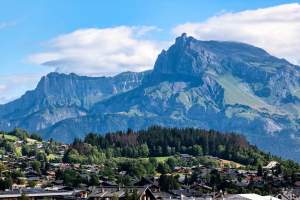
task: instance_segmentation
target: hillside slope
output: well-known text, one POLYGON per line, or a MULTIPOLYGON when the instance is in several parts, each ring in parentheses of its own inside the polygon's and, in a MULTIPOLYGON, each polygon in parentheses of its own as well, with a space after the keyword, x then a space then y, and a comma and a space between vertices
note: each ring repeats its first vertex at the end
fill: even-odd
POLYGON ((140 85, 143 78, 148 72, 140 73, 126 72, 113 77, 93 77, 79 76, 75 74, 67 74, 51 73, 41 79, 35 90, 26 92, 22 97, 5 105, 0 106, 0 129, 5 130, 11 130, 16 127, 21 127, 29 131, 39 131, 48 127, 62 120, 76 117, 85 116, 90 108, 96 103, 112 96, 132 89, 140 85))
MULTIPOLYGON (((145 76, 141 75, 136 84, 117 93, 110 92, 105 96, 97 97, 92 103, 82 104, 72 104, 80 107, 83 111, 76 109, 78 113, 71 115, 65 119, 61 118, 54 123, 39 130, 45 138, 53 138, 69 142, 75 137, 81 137, 90 132, 102 132, 124 130, 128 128, 137 129, 145 128, 152 125, 158 125, 174 127, 197 127, 222 131, 242 133, 246 135, 249 140, 263 149, 279 155, 300 160, 297 153, 299 149, 300 81, 300 68, 284 60, 272 56, 262 49, 250 45, 234 42, 200 41, 182 34, 167 51, 163 50, 158 57, 153 70, 145 76)), ((92 93, 88 91, 79 95, 85 97, 92 93)), ((65 86, 57 88, 63 95, 65 86)), ((9 122, 19 121, 17 117, 12 117, 9 122)), ((0 111, 1 114, 7 108, 6 104, 0 111)), ((24 124, 18 123, 22 127, 27 128, 24 124)), ((56 103, 55 110, 59 107, 56 103)), ((63 104, 63 108, 69 107, 63 104)), ((59 95, 54 96, 60 99, 59 95)))

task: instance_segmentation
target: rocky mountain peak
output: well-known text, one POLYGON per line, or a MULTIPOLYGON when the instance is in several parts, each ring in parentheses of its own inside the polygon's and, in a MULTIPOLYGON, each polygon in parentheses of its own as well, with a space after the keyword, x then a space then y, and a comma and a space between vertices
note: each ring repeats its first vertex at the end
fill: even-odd
POLYGON ((179 46, 183 47, 188 44, 188 42, 192 39, 193 39, 192 37, 188 37, 186 33, 181 33, 183 34, 175 39, 175 44, 173 44, 179 46))
POLYGON ((175 44, 170 47, 167 51, 162 51, 158 57, 154 66, 153 74, 172 75, 196 76, 203 70, 203 64, 195 52, 191 48, 190 44, 193 38, 185 36, 187 34, 181 34, 183 35, 177 38, 175 44))
POLYGON ((52 138, 71 142, 74 137, 80 137, 89 132, 102 132, 145 128, 152 125, 161 125, 171 127, 197 127, 232 132, 244 133, 253 143, 268 151, 293 158, 297 155, 299 144, 294 142, 294 138, 299 138, 300 128, 300 68, 282 59, 274 57, 262 49, 250 45, 237 42, 203 41, 182 34, 169 49, 162 51, 157 59, 153 70, 139 73, 125 72, 113 77, 90 77, 73 74, 68 74, 51 73, 41 79, 36 89, 28 92, 20 98, 0 107, 0 129, 9 130, 15 127, 19 127, 32 131, 38 131, 46 138, 52 138))

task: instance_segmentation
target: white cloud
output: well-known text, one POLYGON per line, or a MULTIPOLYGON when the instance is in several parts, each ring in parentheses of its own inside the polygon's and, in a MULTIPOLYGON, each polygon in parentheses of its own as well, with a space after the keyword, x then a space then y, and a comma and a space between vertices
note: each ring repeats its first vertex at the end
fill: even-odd
POLYGON ((3 104, 15 99, 21 96, 26 91, 30 89, 34 89, 36 85, 40 78, 43 74, 16 74, 12 75, 0 75, 0 104, 3 104))
POLYGON ((9 27, 14 26, 18 23, 15 21, 12 21, 8 22, 0 22, 0 29, 3 29, 9 27))
MULTIPOLYGON (((108 28, 94 28, 80 29, 73 32, 64 34, 54 38, 46 43, 43 51, 31 55, 27 58, 31 63, 44 65, 53 70, 66 73, 74 72, 75 73, 95 76, 102 75, 113 75, 125 71, 141 71, 152 68, 156 58, 162 48, 166 47, 171 43, 167 42, 149 39, 152 31, 158 31, 157 27, 147 26, 120 26, 108 28)), ((272 54, 279 57, 283 57, 294 63, 300 64, 300 3, 292 3, 273 7, 250 10, 239 12, 229 12, 223 11, 216 15, 202 22, 180 24, 171 31, 178 36, 185 32, 201 40, 227 40, 244 42, 264 48, 272 54)), ((0 76, 0 104, 12 99, 22 94, 24 90, 30 89, 34 88, 41 75, 16 75, 14 76, 0 76)), ((12 25, 12 23, 0 23, 0 29, 12 25)))
POLYGON ((162 43, 157 41, 145 39, 145 34, 158 29, 150 26, 138 27, 118 26, 118 27, 100 29, 94 28, 77 30, 73 32, 56 37, 47 43, 48 50, 43 52, 34 54, 29 57, 29 61, 36 64, 40 64, 51 67, 60 72, 68 73, 72 72, 80 74, 93 75, 111 75, 119 73, 123 71, 141 71, 152 68, 158 54, 162 47, 162 43))
POLYGON ((227 40, 245 42, 265 49, 275 56, 282 57, 294 63, 300 64, 300 3, 294 3, 292 4, 286 4, 273 7, 245 11, 233 13, 224 13, 210 18, 204 22, 196 23, 188 23, 179 25, 173 29, 173 33, 178 35, 184 32, 197 38, 203 40, 227 40))
POLYGON ((2 92, 6 89, 6 85, 0 85, 0 92, 2 92))

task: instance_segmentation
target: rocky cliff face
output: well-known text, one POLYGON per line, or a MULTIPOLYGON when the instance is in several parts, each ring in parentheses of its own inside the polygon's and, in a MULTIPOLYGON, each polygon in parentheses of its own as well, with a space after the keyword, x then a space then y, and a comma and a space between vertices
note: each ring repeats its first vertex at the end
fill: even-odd
POLYGON ((91 106, 100 101, 120 93, 125 92, 139 86, 143 79, 143 77, 149 72, 139 73, 126 72, 113 77, 90 77, 80 76, 73 74, 68 75, 56 73, 51 73, 41 79, 35 90, 27 92, 21 98, 0 107, 0 120, 1 118, 0 128, 5 129, 11 129, 17 127, 21 127, 33 131, 39 131, 48 127, 62 120, 70 118, 74 118, 86 115, 91 106))
POLYGON ((153 71, 142 73, 125 73, 112 78, 97 78, 81 77, 74 75, 51 74, 43 78, 35 91, 28 92, 22 98, 0 108, 0 115, 3 119, 0 126, 8 123, 32 130, 39 130, 45 138, 52 138, 70 142, 75 137, 80 137, 89 132, 95 132, 104 133, 108 131, 124 130, 128 128, 139 129, 154 125, 185 127, 197 127, 245 134, 251 142, 268 151, 292 158, 300 160, 296 152, 299 150, 300 100, 300 68, 289 63, 285 60, 271 56, 264 50, 245 44, 232 42, 200 41, 184 34, 166 51, 162 51, 155 64, 153 71))

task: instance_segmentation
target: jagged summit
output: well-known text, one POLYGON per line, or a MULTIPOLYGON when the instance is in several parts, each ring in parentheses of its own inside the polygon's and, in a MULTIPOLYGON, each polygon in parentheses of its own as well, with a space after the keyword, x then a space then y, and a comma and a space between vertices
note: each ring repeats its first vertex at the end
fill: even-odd
POLYGON ((154 125, 158 125, 174 127, 196 127, 231 132, 236 132, 245 134, 251 142, 268 151, 300 160, 297 153, 298 147, 298 141, 300 130, 300 68, 289 63, 285 60, 274 57, 262 49, 246 44, 236 42, 204 41, 182 34, 169 49, 162 51, 156 61, 153 70, 139 73, 127 72, 111 77, 91 77, 68 74, 51 73, 43 77, 35 90, 28 92, 19 99, 0 107, 0 129, 9 130, 15 127, 19 127, 32 131, 37 131, 45 137, 70 142, 76 137, 81 137, 90 132, 104 132, 131 129, 141 129, 154 125))
POLYGON ((192 37, 188 37, 184 32, 180 37, 176 38, 176 42, 166 51, 162 51, 155 63, 154 69, 154 73, 169 74, 167 75, 178 74, 192 76, 198 76, 209 70, 218 73, 224 73, 236 70, 239 71, 241 67, 248 68, 261 68, 260 71, 265 71, 271 67, 276 68, 284 66, 282 65, 293 66, 286 61, 272 56, 262 49, 251 45, 235 42, 211 41, 200 41, 192 37))

